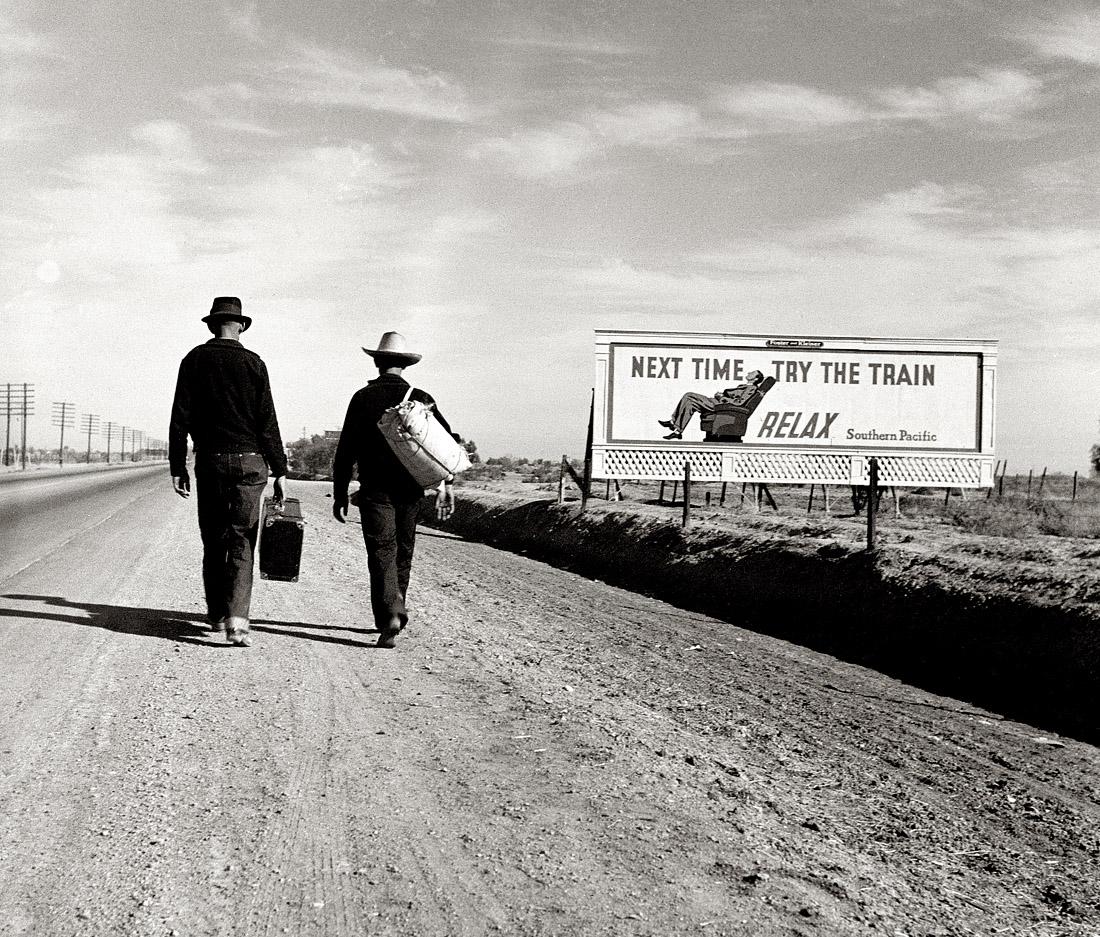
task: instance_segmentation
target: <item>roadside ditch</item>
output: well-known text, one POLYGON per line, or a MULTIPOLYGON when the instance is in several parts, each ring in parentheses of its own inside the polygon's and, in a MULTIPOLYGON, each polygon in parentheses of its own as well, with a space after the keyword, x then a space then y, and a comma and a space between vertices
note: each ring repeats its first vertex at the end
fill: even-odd
POLYGON ((1093 577, 1075 575, 1072 571, 1015 566, 1011 563, 974 563, 970 557, 885 545, 874 554, 836 540, 700 524, 687 531, 669 520, 637 513, 627 504, 597 503, 582 516, 577 506, 460 488, 454 516, 443 525, 426 509, 423 523, 532 558, 876 669, 931 691, 966 700, 1009 717, 1045 726, 1092 743, 1100 743, 1100 709, 1095 705, 1100 684, 1100 598, 1093 577))

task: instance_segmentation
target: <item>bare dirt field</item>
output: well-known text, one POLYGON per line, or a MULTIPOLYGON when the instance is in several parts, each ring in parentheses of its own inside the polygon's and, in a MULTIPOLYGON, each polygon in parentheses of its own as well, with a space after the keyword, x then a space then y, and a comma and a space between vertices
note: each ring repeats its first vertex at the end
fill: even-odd
POLYGON ((413 620, 395 651, 376 650, 367 620, 363 549, 358 529, 331 522, 324 483, 290 483, 310 522, 301 583, 256 583, 253 648, 235 650, 202 626, 194 504, 177 500, 160 472, 79 502, 4 514, 5 529, 19 533, 0 580, 0 625, 5 661, 0 702, 0 934, 89 935, 621 934, 626 935, 1094 935, 1100 933, 1100 753, 1095 747, 714 617, 434 529, 422 531, 411 593, 413 620))

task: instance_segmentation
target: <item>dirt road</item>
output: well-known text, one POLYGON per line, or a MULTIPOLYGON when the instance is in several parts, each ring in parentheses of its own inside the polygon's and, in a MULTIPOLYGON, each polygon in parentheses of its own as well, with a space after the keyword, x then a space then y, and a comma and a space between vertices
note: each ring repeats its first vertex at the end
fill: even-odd
POLYGON ((200 624, 199 545, 193 505, 173 496, 163 469, 85 499, 79 512, 56 497, 5 519, 0 611, 4 677, 0 688, 0 933, 48 935, 670 934, 733 935, 1100 935, 1100 751, 936 696, 825 656, 480 545, 423 530, 411 594, 413 621, 395 651, 377 650, 365 614, 364 560, 358 528, 330 521, 324 485, 291 483, 310 520, 302 582, 256 584, 253 647, 231 648, 200 624))

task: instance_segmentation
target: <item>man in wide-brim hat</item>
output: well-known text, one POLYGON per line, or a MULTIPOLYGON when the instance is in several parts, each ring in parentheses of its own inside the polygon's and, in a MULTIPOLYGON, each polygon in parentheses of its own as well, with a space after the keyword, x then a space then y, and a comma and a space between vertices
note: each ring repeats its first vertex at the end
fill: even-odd
POLYGON ((210 312, 202 319, 215 337, 188 352, 180 366, 169 431, 169 461, 174 490, 182 497, 189 497, 191 485, 186 463, 188 434, 194 442, 199 526, 204 549, 202 570, 208 622, 214 631, 225 630, 230 644, 249 644, 249 614, 261 498, 271 471, 276 499, 283 500, 287 464, 273 402, 267 369, 259 355, 240 344, 239 335, 251 325, 251 318, 243 314, 239 297, 215 297, 210 312))
MULTIPOLYGON (((333 516, 344 524, 349 503, 348 488, 354 468, 358 466, 359 483, 358 503, 367 555, 373 619, 379 632, 378 647, 393 648, 396 636, 408 622, 406 599, 415 544, 416 525, 423 489, 402 465, 377 426, 384 411, 400 403, 410 389, 402 370, 420 361, 422 356, 410 350, 406 338, 396 331, 385 332, 375 348, 362 348, 373 360, 380 374, 352 396, 333 462, 333 516)), ((420 389, 411 389, 410 398, 433 406, 436 419, 450 433, 451 429, 431 395, 420 389)))

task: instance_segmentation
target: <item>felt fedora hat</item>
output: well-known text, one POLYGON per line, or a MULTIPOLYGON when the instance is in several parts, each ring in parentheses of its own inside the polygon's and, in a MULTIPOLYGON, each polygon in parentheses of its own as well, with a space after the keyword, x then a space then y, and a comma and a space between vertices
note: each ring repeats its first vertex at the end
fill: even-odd
POLYGON ((395 331, 390 331, 383 334, 377 348, 373 349, 363 347, 364 352, 374 358, 381 357, 399 360, 411 365, 421 360, 422 355, 408 350, 407 340, 402 334, 395 331))
POLYGON ((236 297, 215 297, 211 309, 207 316, 203 317, 202 321, 208 323, 212 320, 224 318, 234 319, 242 323, 242 331, 247 330, 251 324, 252 319, 242 314, 242 307, 240 299, 236 297))

